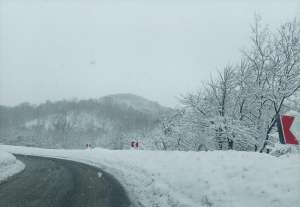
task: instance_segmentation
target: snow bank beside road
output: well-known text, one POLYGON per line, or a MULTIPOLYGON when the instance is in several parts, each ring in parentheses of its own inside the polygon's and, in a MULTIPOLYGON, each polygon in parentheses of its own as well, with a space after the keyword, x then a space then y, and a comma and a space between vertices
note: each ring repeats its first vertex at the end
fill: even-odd
POLYGON ((0 149, 15 153, 36 155, 61 158, 83 162, 91 165, 100 167, 106 171, 112 174, 121 182, 128 192, 131 199, 137 206, 146 207, 239 207, 280 207, 285 206, 294 207, 299 206, 300 200, 300 154, 293 154, 277 157, 264 154, 248 152, 224 151, 200 152, 173 152, 151 151, 137 151, 133 150, 129 151, 114 151, 102 149, 84 150, 48 150, 35 148, 17 147, 0 145, 0 149))
POLYGON ((20 172, 21 171, 25 168, 25 165, 20 161, 15 158, 16 157, 11 154, 3 151, 0 151, 0 182, 15 174, 20 172))

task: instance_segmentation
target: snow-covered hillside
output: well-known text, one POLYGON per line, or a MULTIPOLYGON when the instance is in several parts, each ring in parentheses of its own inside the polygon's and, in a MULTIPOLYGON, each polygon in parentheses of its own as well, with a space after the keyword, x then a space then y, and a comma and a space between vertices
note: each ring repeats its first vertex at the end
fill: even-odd
POLYGON ((20 147, 4 145, 0 145, 0 150, 5 150, 10 152, 68 159, 77 161, 100 167, 113 175, 119 179, 129 194, 130 198, 137 206, 154 207, 206 207, 210 206, 219 207, 280 207, 284 206, 295 207, 299 206, 300 200, 300 154, 291 154, 279 157, 276 157, 265 154, 250 152, 222 151, 196 152, 183 152, 175 151, 171 152, 143 151, 139 151, 131 150, 127 151, 107 150, 98 148, 90 150, 58 150, 20 147))
POLYGON ((160 127, 160 120, 167 114, 173 110, 154 102, 132 94, 116 94, 97 99, 81 100, 65 100, 53 102, 49 101, 38 105, 33 105, 28 103, 24 103, 14 107, 10 107, 0 106, 0 142, 6 144, 31 146, 53 148, 81 148, 87 143, 107 148, 116 149, 121 149, 124 143, 120 140, 124 138, 129 138, 138 133, 144 137, 155 129, 160 127))
POLYGON ((15 174, 20 172, 21 171, 25 168, 25 165, 20 161, 16 159, 16 157, 9 153, 2 151, 0 151, 0 182, 15 174))
MULTIPOLYGON (((112 130, 114 124, 111 120, 103 118, 96 117, 94 114, 84 112, 78 113, 74 113, 70 112, 63 117, 65 122, 69 127, 79 131, 82 130, 82 131, 91 130, 112 130)), ((25 129, 32 129, 41 128, 49 131, 52 130, 56 130, 57 126, 61 120, 61 118, 60 114, 52 114, 42 119, 34 119, 29 121, 24 124, 25 129)))
MULTIPOLYGON (((112 130, 114 123, 118 122, 117 118, 107 117, 103 115, 95 113, 87 112, 87 109, 82 109, 76 111, 72 110, 63 114, 58 109, 56 113, 50 114, 39 119, 35 118, 28 121, 23 124, 24 128, 31 129, 41 127, 47 130, 55 130, 55 126, 58 120, 62 115, 69 126, 78 130, 88 130, 92 129, 97 130, 97 129, 112 130)), ((99 98, 95 104, 106 104, 112 107, 118 107, 122 109, 131 108, 137 112, 148 114, 159 117, 160 115, 172 110, 166 107, 162 106, 155 102, 151 101, 139 96, 132 94, 115 94, 99 98)), ((99 105, 100 109, 102 105, 99 105)))

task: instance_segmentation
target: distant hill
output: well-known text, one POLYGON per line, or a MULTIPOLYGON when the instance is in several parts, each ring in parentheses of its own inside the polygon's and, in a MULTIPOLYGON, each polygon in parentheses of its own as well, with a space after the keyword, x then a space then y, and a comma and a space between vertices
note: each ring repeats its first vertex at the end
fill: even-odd
POLYGON ((132 94, 113 94, 115 95, 111 95, 105 96, 99 99, 100 102, 104 102, 110 100, 114 103, 122 105, 133 108, 133 109, 144 113, 155 114, 157 115, 163 113, 170 111, 172 109, 163 106, 157 103, 158 102, 151 101, 140 96, 139 96, 132 94))
POLYGON ((130 94, 114 94, 97 99, 81 100, 65 100, 53 102, 47 101, 39 105, 33 105, 28 103, 24 103, 14 107, 0 106, 0 142, 9 144, 59 148, 61 147, 68 148, 82 148, 87 142, 99 146, 118 149, 123 148, 127 141, 133 133, 136 136, 147 133, 158 127, 162 118, 172 112, 172 109, 162 106, 157 103, 136 95, 130 94))

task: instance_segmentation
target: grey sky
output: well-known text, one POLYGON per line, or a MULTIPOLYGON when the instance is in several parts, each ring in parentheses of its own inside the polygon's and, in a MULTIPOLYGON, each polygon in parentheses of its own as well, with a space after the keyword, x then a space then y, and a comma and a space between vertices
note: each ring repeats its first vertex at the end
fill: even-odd
POLYGON ((14 105, 26 101, 37 104, 46 100, 56 100, 66 98, 96 98, 104 95, 116 93, 132 93, 143 96, 168 106, 174 106, 178 103, 175 97, 187 92, 195 90, 201 86, 201 81, 209 79, 211 74, 225 65, 237 61, 240 56, 239 50, 248 44, 249 26, 253 21, 255 12, 260 14, 265 22, 272 27, 280 24, 295 17, 300 17, 300 2, 291 0, 261 0, 223 1, 155 0, 108 0, 104 1, 82 0, 0 0, 0 104, 7 105, 14 105))

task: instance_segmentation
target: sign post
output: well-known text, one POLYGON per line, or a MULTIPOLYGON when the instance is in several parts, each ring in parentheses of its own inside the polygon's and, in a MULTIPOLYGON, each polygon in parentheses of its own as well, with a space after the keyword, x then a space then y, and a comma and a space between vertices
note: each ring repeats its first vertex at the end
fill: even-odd
POLYGON ((300 136, 300 116, 283 115, 279 115, 277 119, 277 123, 279 135, 279 140, 281 144, 290 144, 297 145, 299 144, 300 136))

